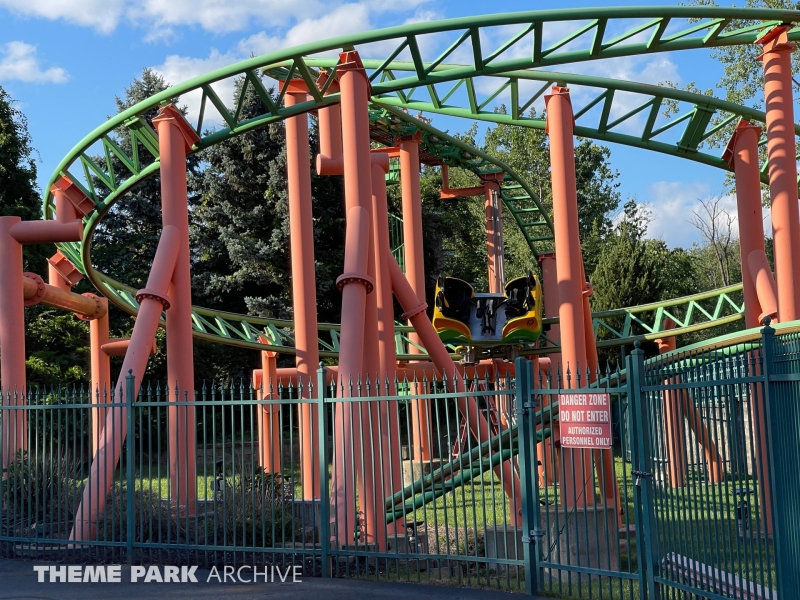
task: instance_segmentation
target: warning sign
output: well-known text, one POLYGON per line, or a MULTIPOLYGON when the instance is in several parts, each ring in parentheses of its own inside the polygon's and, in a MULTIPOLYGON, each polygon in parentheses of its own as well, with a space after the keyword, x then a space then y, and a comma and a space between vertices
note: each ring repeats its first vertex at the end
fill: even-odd
POLYGON ((559 394, 559 414, 561 446, 571 448, 602 449, 610 449, 612 445, 611 432, 611 421, 610 394, 598 393, 596 394, 559 394))

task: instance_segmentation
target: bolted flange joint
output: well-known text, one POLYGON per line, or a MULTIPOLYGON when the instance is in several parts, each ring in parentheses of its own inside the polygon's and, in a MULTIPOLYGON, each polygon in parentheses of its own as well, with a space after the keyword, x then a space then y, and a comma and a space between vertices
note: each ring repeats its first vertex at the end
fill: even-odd
POLYGON ((404 312, 401 316, 401 320, 408 320, 412 318, 420 313, 425 311, 428 306, 426 302, 421 302, 420 304, 408 311, 404 312))
POLYGON ((44 281, 38 274, 30 272, 24 272, 22 276, 32 280, 36 283, 36 291, 35 295, 24 300, 24 306, 32 306, 38 304, 43 298, 46 292, 46 286, 44 281))
POLYGON ((370 277, 355 273, 345 273, 337 278, 336 283, 337 290, 341 292, 343 290, 344 286, 350 283, 359 283, 365 286, 367 295, 374 290, 374 282, 370 277))
POLYGON ((143 288, 136 293, 136 299, 140 306, 144 299, 152 299, 160 301, 162 303, 164 310, 169 309, 171 305, 168 297, 155 290, 147 288, 143 288))
POLYGON ((100 318, 106 314, 106 312, 101 302, 99 297, 92 293, 85 293, 81 296, 94 300, 95 306, 95 311, 91 314, 87 314, 75 313, 76 317, 82 320, 86 321, 90 321, 95 320, 100 318))

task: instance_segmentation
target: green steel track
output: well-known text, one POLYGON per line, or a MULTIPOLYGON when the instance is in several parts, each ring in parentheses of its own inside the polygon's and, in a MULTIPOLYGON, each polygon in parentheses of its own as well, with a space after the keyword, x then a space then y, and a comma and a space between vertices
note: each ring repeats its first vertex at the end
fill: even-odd
MULTIPOLYGON (((656 151, 728 170, 728 164, 709 148, 724 141, 740 117, 763 123, 764 113, 711 97, 662 87, 551 71, 555 66, 608 58, 751 44, 766 30, 783 23, 800 22, 800 11, 703 7, 628 7, 545 11, 475 17, 397 27, 313 43, 252 58, 179 84, 122 112, 91 132, 62 160, 51 177, 44 199, 44 218, 53 218, 54 206, 49 188, 61 175, 68 175, 96 204, 85 218, 84 242, 58 246, 111 302, 132 315, 138 311, 132 289, 99 273, 91 263, 91 240, 104 215, 142 180, 156 173, 160 167, 157 135, 141 115, 177 97, 194 94, 200 98, 200 111, 192 124, 202 139, 192 149, 193 153, 256 128, 338 102, 339 96, 315 85, 317 71, 334 69, 336 59, 324 58, 340 50, 358 48, 371 81, 373 138, 385 139, 421 130, 424 152, 441 164, 463 168, 478 174, 504 172, 501 198, 523 233, 534 256, 551 248, 552 226, 545 205, 507 165, 405 113, 404 109, 544 129, 544 121, 529 110, 553 83, 584 89, 589 100, 576 108, 576 135, 656 151), (241 118, 242 105, 228 107, 212 86, 218 82, 239 77, 263 99, 268 111, 250 119, 241 118), (261 79, 264 74, 305 80, 311 90, 308 102, 282 108, 282 94, 275 101, 261 79), (122 126, 137 151, 124 153, 112 131, 122 126), (213 111, 224 125, 209 133, 202 128, 213 111), (448 49, 427 55, 433 38, 448 49), (382 58, 371 58, 375 42, 381 42, 382 58), (506 115, 495 111, 500 101, 510 107, 506 115), (112 156, 124 166, 115 171, 112 156), (151 155, 143 161, 140 151, 151 155)), ((594 326, 603 347, 679 334, 729 323, 742 318, 741 285, 656 304, 594 314, 594 326), (664 331, 666 316, 678 324, 674 330, 664 331)), ((195 338, 242 347, 294 354, 291 322, 194 308, 195 338), (261 344, 258 337, 265 334, 271 344, 261 344)), ((338 324, 320 324, 321 357, 338 355, 338 324)), ((406 328, 398 327, 398 359, 408 358, 406 328)), ((789 39, 800 40, 800 28, 790 29, 789 39)))

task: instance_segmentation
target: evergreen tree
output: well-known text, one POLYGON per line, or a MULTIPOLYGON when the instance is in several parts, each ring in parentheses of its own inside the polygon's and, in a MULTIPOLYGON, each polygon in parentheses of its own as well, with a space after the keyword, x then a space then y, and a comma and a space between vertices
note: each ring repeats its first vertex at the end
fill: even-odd
MULTIPOLYGON (((39 304, 25 309, 26 329, 26 362, 28 384, 34 386, 41 383, 70 382, 86 381, 88 354, 87 340, 88 328, 84 322, 77 319, 73 314, 39 304)), ((37 171, 31 139, 24 114, 15 107, 13 99, 0 87, 0 216, 18 216, 25 220, 37 220, 42 218, 41 199, 36 183, 37 171)), ((24 270, 34 272, 46 278, 47 268, 46 258, 56 252, 52 244, 28 244, 23 247, 24 270)))
MULTIPOLYGON (((205 168, 192 176, 190 183, 201 199, 192 231, 192 242, 197 257, 193 269, 194 295, 206 306, 263 316, 291 319, 292 311, 288 203, 284 123, 274 123, 210 147, 203 155, 205 168)), ((318 308, 318 320, 339 320, 340 295, 335 288, 335 279, 341 272, 343 261, 344 221, 341 179, 336 177, 318 177, 312 169, 312 191, 318 308)), ((243 118, 253 117, 268 111, 262 99, 249 87, 242 109, 243 118)), ((316 128, 312 127, 311 151, 317 146, 316 128)), ((241 81, 237 85, 235 102, 241 90, 241 81)))
MULTIPOLYGON (((42 218, 41 198, 36 184, 37 170, 25 115, 15 107, 13 99, 0 86, 0 216, 18 216, 25 220, 34 220, 42 218)), ((55 251, 54 246, 37 244, 24 246, 24 270, 41 273, 46 270, 46 258, 55 251)))

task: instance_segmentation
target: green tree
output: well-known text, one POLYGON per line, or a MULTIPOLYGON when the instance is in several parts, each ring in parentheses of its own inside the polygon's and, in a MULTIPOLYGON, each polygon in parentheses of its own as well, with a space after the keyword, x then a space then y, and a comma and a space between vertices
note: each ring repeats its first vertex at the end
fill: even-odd
MULTIPOLYGON (((87 325, 73 315, 39 304, 25 309, 27 379, 30 386, 45 383, 85 381, 87 369, 87 325)), ((14 106, 14 100, 0 87, 0 216, 18 216, 25 220, 36 220, 41 218, 41 199, 36 183, 37 171, 31 139, 24 114, 14 106)), ((34 244, 23 246, 24 270, 46 275, 47 259, 56 249, 50 244, 34 244)))
MULTIPOLYGON (((598 243, 608 236, 613 228, 613 217, 619 207, 620 201, 618 173, 610 167, 610 150, 587 139, 577 138, 575 148, 576 181, 579 221, 579 234, 584 252, 584 260, 587 273, 592 273, 597 262, 599 248, 598 243)), ((508 165, 524 178, 552 215, 552 201, 549 144, 549 139, 543 130, 504 124, 500 124, 486 132, 484 150, 508 165)), ((504 221, 504 231, 510 231, 509 238, 506 242, 506 249, 513 249, 519 246, 520 240, 515 239, 516 227, 508 214, 504 221)), ((508 262, 520 274, 529 267, 515 263, 513 255, 508 262)), ((530 118, 536 118, 535 110, 530 112, 530 118)), ((505 107, 500 107, 499 112, 505 114, 505 107)))
MULTIPOLYGON (((13 99, 0 86, 0 216, 18 216, 25 220, 33 220, 42 218, 41 199, 36 183, 37 169, 26 117, 14 104, 13 99)), ((24 246, 24 269, 41 273, 47 267, 46 258, 54 252, 53 245, 37 245, 24 246)))
MULTIPOLYGON (((645 239, 650 214, 641 206, 632 200, 626 203, 622 219, 606 239, 595 270, 590 277, 595 291, 591 299, 592 311, 599 311, 646 304, 693 293, 694 268, 689 255, 682 249, 669 250, 662 240, 645 239)), ((616 364, 617 350, 601 352, 602 363, 616 364)), ((619 318, 610 323, 618 332, 622 326, 623 319, 619 318)), ((598 340, 607 339, 610 333, 601 329, 598 333, 598 340)), ((637 329, 632 333, 643 333, 637 329)))
MULTIPOLYGON (((289 223, 284 124, 276 123, 244 134, 210 147, 203 156, 205 168, 191 177, 190 184, 201 199, 192 231, 192 244, 198 251, 193 269, 194 294, 208 306, 252 314, 287 319, 292 315, 289 243, 289 223)), ((340 273, 343 260, 343 233, 344 223, 340 177, 318 177, 312 170, 312 189, 319 319, 324 320, 337 318, 341 298, 335 288, 335 279, 340 273)), ((242 109, 243 119, 268 111, 262 99, 249 87, 242 109)), ((316 147, 316 128, 312 126, 311 148, 316 147)), ((236 100, 241 90, 240 81, 236 89, 236 100)))

